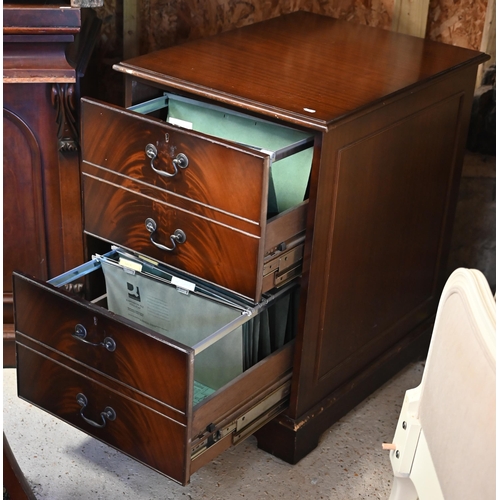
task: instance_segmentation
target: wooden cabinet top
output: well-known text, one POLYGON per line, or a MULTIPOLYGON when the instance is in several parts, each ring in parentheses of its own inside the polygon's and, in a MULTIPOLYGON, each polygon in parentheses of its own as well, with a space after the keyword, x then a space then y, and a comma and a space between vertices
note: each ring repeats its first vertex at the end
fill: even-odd
POLYGON ((304 12, 291 14, 137 57, 115 66, 116 70, 230 104, 235 103, 248 109, 319 129, 325 129, 337 120, 421 83, 436 78, 457 67, 479 63, 487 59, 486 55, 470 50, 304 12))
POLYGON ((35 34, 39 35, 58 34, 75 34, 80 31, 81 21, 81 12, 79 8, 74 8, 67 4, 48 4, 46 5, 22 3, 3 4, 3 31, 4 35, 31 35, 35 34))
POLYGON ((74 83, 78 77, 83 75, 99 33, 101 23, 93 10, 72 7, 67 3, 42 4, 22 2, 3 4, 3 73, 4 83, 74 83))

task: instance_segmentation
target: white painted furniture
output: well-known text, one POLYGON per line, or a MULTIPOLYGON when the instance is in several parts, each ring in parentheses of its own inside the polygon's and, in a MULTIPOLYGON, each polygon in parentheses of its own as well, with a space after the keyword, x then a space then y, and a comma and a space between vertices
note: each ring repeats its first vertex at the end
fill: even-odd
POLYGON ((421 384, 417 388, 407 391, 393 441, 382 446, 390 451, 390 459, 394 474, 394 482, 390 500, 467 500, 476 499, 487 500, 495 498, 495 378, 496 358, 495 301, 484 276, 478 270, 458 269, 450 277, 441 296, 432 338, 421 384))

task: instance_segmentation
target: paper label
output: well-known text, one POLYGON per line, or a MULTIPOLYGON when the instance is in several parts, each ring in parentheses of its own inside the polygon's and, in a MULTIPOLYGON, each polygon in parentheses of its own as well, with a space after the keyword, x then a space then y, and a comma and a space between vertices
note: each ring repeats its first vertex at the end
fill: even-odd
POLYGON ((135 271, 141 272, 142 270, 142 264, 120 257, 119 260, 120 265, 121 265, 125 268, 131 269, 135 271))
POLYGON ((191 291, 191 292, 195 290, 195 284, 177 277, 173 276, 171 280, 171 283, 177 287, 186 290, 191 291))
POLYGON ((194 125, 190 122, 173 117, 168 117, 168 123, 187 129, 192 130, 194 125))

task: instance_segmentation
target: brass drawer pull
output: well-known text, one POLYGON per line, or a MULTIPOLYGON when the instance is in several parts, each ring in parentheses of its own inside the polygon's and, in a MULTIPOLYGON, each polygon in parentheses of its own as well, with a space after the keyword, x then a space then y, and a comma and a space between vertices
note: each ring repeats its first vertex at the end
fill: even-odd
POLYGON ((154 241, 153 236, 156 231, 157 227, 155 220, 151 218, 147 218, 145 222, 146 229, 151 233, 150 240, 156 247, 162 250, 171 252, 175 249, 178 243, 181 244, 185 242, 187 238, 185 233, 180 229, 176 229, 170 237, 173 247, 168 247, 154 241))
POLYGON ((107 423, 107 420, 112 421, 116 420, 116 413, 113 408, 107 406, 101 414, 102 423, 98 423, 91 420, 84 416, 83 413, 84 410, 88 404, 88 399, 83 393, 79 393, 76 397, 78 404, 82 407, 80 411, 80 416, 89 424, 94 427, 101 428, 105 427, 107 423))
POLYGON ((116 342, 110 337, 106 337, 102 342, 98 343, 93 343, 86 340, 87 332, 86 328, 80 324, 75 325, 75 330, 72 336, 78 340, 92 346, 104 346, 107 350, 111 352, 115 351, 116 347, 116 342))
POLYGON ((178 168, 184 169, 188 167, 189 161, 187 156, 183 153, 179 153, 172 161, 174 172, 170 173, 157 169, 154 165, 154 161, 158 155, 157 148, 152 144, 147 144, 145 151, 147 157, 151 160, 150 165, 153 170, 158 174, 165 177, 174 177, 178 172, 178 168))

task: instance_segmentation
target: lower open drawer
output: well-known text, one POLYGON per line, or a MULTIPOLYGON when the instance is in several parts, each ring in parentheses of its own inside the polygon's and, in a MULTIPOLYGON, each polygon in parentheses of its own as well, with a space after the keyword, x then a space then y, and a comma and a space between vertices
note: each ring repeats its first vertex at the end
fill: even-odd
POLYGON ((260 304, 244 304, 213 289, 194 284, 145 262, 140 272, 132 256, 111 252, 46 283, 15 273, 14 278, 15 315, 19 396, 182 484, 186 484, 191 474, 223 450, 248 436, 287 407, 289 396, 298 292, 296 285, 289 285, 260 304), (91 296, 86 299, 65 291, 65 285, 82 277, 82 268, 91 280, 91 296), (126 289, 125 298, 120 296, 120 285, 126 289))

